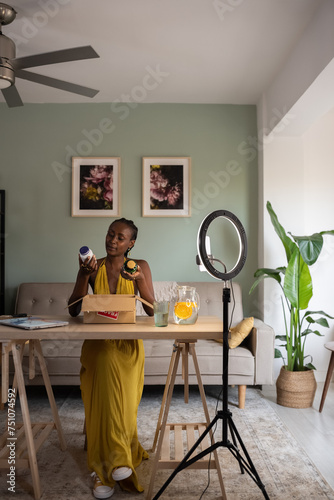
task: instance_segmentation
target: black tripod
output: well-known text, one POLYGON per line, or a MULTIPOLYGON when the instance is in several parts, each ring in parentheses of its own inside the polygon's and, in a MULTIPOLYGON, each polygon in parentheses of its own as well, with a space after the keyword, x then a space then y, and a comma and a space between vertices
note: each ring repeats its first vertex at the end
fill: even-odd
POLYGON ((270 499, 245 447, 232 419, 232 414, 228 407, 228 354, 229 350, 228 339, 228 305, 230 301, 230 289, 224 285, 222 298, 223 302, 223 409, 218 411, 215 417, 197 441, 160 489, 153 499, 154 500, 158 499, 163 492, 178 473, 192 464, 199 460, 219 447, 227 447, 234 457, 238 460, 241 473, 247 472, 261 490, 265 498, 270 499), (222 420, 222 440, 215 443, 192 458, 190 458, 202 441, 219 420, 222 420), (228 429, 230 430, 232 442, 228 439, 228 429), (238 448, 239 444, 245 456, 242 456, 238 448))

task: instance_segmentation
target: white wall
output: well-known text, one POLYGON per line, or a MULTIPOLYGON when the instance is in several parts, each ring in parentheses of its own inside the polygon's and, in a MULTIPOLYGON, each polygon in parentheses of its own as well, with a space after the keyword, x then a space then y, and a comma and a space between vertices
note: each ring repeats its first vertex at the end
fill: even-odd
MULTIPOLYGON (((323 0, 317 13, 296 44, 279 72, 260 98, 258 105, 259 177, 259 267, 277 267, 286 263, 285 254, 280 241, 273 229, 266 208, 266 201, 270 201, 283 227, 294 234, 305 235, 324 230, 334 229, 334 201, 333 197, 334 175, 334 143, 333 139, 334 121, 334 29, 334 1, 323 0)), ((334 237, 326 236, 323 251, 317 264, 311 268, 315 296, 310 301, 310 309, 323 310, 334 316, 334 237)), ((279 285, 265 280, 259 302, 263 319, 275 328, 276 334, 284 333, 279 285)), ((308 336, 305 353, 312 353, 318 381, 324 381, 329 361, 329 352, 322 346, 325 342, 334 339, 334 323, 331 319, 330 329, 321 329, 325 337, 308 336)), ((283 361, 275 359, 275 377, 279 372, 283 361)))
MULTIPOLYGON (((304 162, 304 169, 306 181, 305 186, 305 198, 307 202, 305 206, 305 222, 307 233, 311 234, 316 231, 334 229, 334 199, 333 195, 334 179, 334 143, 333 139, 334 121, 334 108, 314 124, 303 136, 304 162)), ((313 282, 315 293, 310 306, 315 310, 321 309, 334 317, 334 236, 325 236, 323 250, 318 261, 312 269, 313 282)), ((319 376, 324 381, 329 359, 329 351, 323 349, 322 344, 327 341, 334 340, 334 321, 330 320, 331 328, 322 330, 326 337, 314 339, 312 346, 317 367, 319 367, 319 376)))
MULTIPOLYGON (((263 196, 264 206, 269 199, 283 227, 294 234, 303 235, 326 230, 334 229, 334 200, 333 196, 334 176, 334 143, 333 139, 334 121, 334 108, 309 128, 302 137, 275 137, 267 138, 263 151, 263 196)), ((314 295, 309 305, 310 310, 322 310, 334 316, 334 237, 326 236, 324 248, 318 263, 311 268, 314 290, 314 295)), ((325 342, 334 339, 334 321, 330 319, 330 329, 321 328, 324 337, 308 336, 305 353, 312 353, 313 363, 317 367, 316 377, 318 381, 324 381, 328 366, 329 352, 322 346, 325 342)), ((277 267, 286 264, 285 255, 281 242, 272 227, 268 213, 264 207, 263 267, 277 267)), ((277 334, 284 332, 279 286, 267 279, 264 286, 264 306, 263 315, 265 322, 273 326, 277 334)), ((275 376, 277 376, 281 365, 281 360, 275 360, 275 376)))

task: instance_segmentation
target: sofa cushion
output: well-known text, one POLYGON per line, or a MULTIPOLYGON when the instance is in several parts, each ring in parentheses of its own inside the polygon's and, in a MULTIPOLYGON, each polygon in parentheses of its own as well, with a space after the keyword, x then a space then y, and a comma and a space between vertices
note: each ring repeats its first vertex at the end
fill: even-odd
POLYGON ((230 330, 230 337, 228 341, 230 349, 233 349, 240 345, 244 339, 248 336, 252 329, 254 325, 254 318, 252 317, 248 317, 250 318, 246 318, 239 323, 234 328, 233 326, 230 330))
MULTIPOLYGON (((240 345, 243 341, 251 332, 254 325, 254 317, 249 317, 251 318, 246 318, 239 323, 234 327, 230 328, 229 335, 228 343, 230 349, 234 349, 240 345)), ((215 339, 216 342, 223 344, 223 339, 215 339)))
POLYGON ((18 288, 17 292, 15 308, 15 313, 23 313, 37 315, 66 315, 68 301, 73 291, 74 283, 21 283, 18 288))

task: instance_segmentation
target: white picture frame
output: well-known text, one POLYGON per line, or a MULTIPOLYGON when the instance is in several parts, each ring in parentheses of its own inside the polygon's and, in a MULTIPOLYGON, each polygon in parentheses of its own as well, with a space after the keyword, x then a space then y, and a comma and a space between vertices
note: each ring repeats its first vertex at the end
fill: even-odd
POLYGON ((191 157, 142 157, 142 217, 191 217, 191 204, 190 196, 191 172, 191 157))
POLYGON ((114 217, 120 215, 120 197, 121 161, 120 157, 72 157, 72 217, 114 217))

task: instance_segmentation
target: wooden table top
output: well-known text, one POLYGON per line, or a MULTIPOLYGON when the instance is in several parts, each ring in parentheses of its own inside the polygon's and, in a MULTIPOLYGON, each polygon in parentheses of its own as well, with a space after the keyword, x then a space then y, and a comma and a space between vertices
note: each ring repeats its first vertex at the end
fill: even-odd
POLYGON ((114 339, 170 339, 185 340, 210 339, 223 339, 223 321, 217 317, 213 316, 199 316, 197 322, 192 325, 178 325, 173 323, 171 319, 167 327, 156 327, 154 323, 154 317, 142 316, 136 318, 136 323, 130 324, 111 323, 105 324, 92 324, 83 322, 83 317, 79 316, 75 318, 68 316, 42 316, 38 315, 38 318, 49 320, 64 320, 70 323, 65 326, 32 330, 26 330, 10 326, 0 325, 0 342, 19 340, 31 340, 35 339, 44 340, 48 339, 57 340, 114 339))

